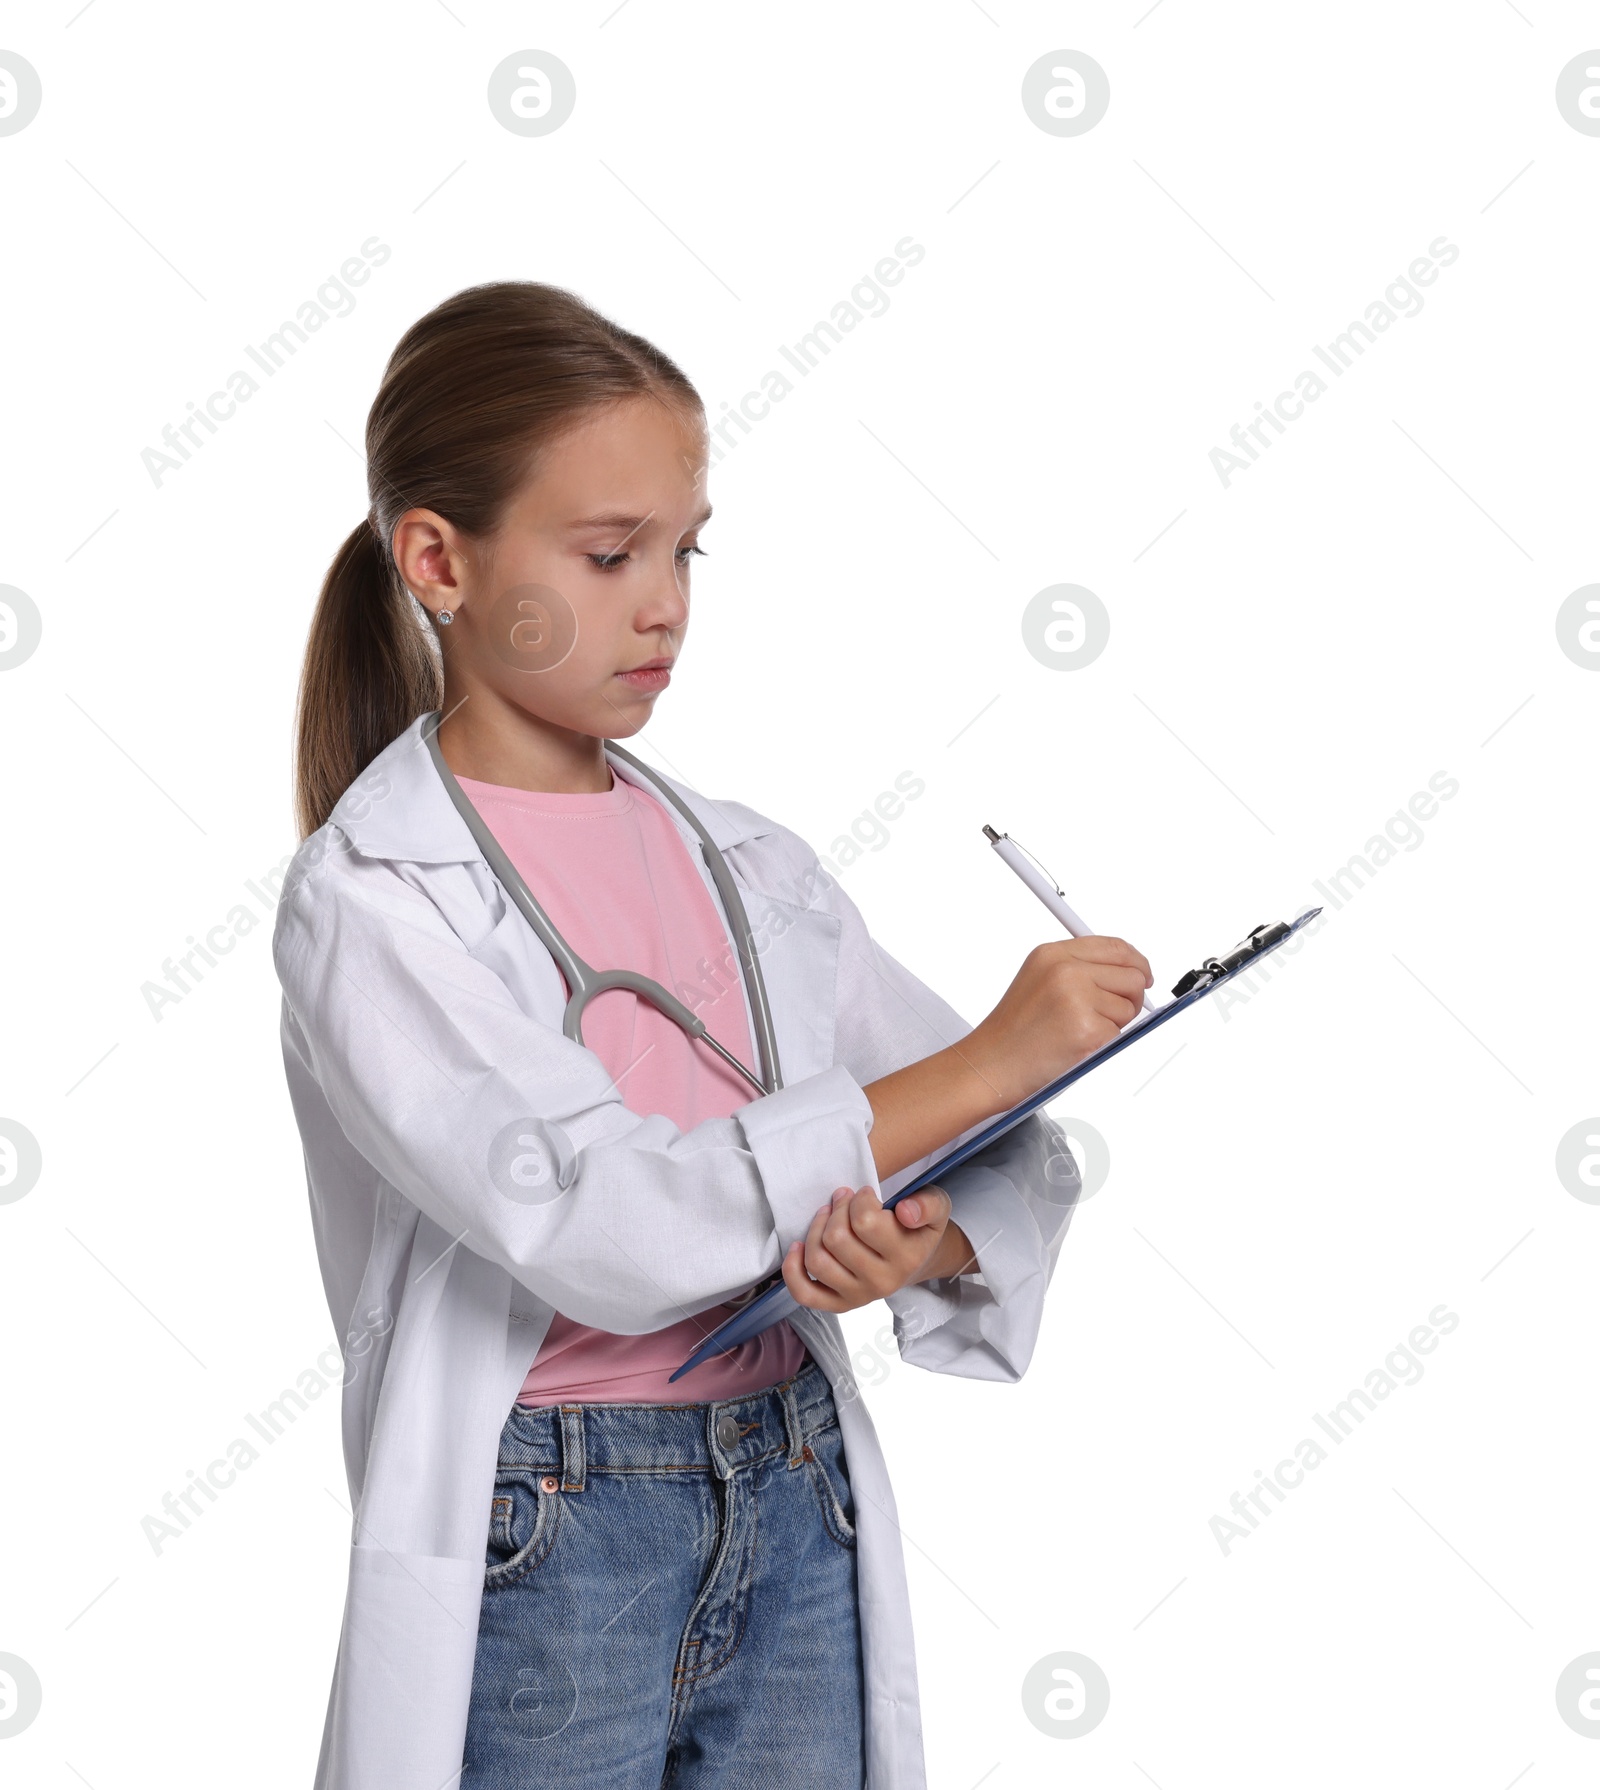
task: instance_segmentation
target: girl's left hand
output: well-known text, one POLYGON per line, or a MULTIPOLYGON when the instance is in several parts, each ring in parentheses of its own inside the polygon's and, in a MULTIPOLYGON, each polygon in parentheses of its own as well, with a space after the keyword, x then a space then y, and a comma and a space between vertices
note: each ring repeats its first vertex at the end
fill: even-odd
POLYGON ((799 1305, 836 1313, 861 1307, 918 1281, 960 1272, 972 1263, 973 1253, 963 1232, 950 1220, 951 1202, 944 1190, 930 1187, 904 1199, 887 1212, 871 1188, 840 1187, 814 1217, 804 1240, 791 1243, 781 1267, 784 1281, 799 1305))

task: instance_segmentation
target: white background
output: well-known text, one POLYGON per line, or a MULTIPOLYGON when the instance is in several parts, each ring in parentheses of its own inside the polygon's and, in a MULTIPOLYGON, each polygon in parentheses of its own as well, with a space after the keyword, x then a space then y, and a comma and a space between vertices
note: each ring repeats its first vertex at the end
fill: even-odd
POLYGON ((385 358, 407 324, 465 284, 510 276, 565 284, 675 357, 718 415, 908 234, 925 259, 718 467, 683 667, 636 748, 701 789, 780 817, 824 852, 907 769, 928 787, 842 877, 880 941, 976 1021, 1054 924, 986 849, 981 823, 1016 833, 1092 921, 1145 949, 1163 986, 1261 921, 1292 917, 1440 771, 1460 787, 1247 1003, 1206 1006, 1076 1089, 1058 1111, 1106 1139, 1110 1172, 1072 1222, 1029 1373, 1003 1387, 911 1372, 874 1343, 883 1307, 850 1319, 906 1531, 933 1785, 1590 1785, 1600 1756, 1557 1712, 1557 1675, 1600 1643, 1593 1396, 1600 1210, 1561 1184, 1557 1142, 1600 1109, 1592 1034, 1596 677, 1559 650, 1555 611, 1595 570, 1595 215, 1600 145, 1557 112, 1556 74, 1600 40, 1600 16, 1575 0, 1436 0, 1431 5, 961 0, 841 9, 417 0, 295 8, 13 4, 0 37, 42 76, 40 115, 0 145, 7 264, 4 582, 43 613, 42 646, 0 679, 7 877, 2 1116, 38 1137, 43 1176, 1 1211, 0 1647, 39 1673, 43 1711, 0 1755, 17 1786, 309 1783, 333 1661, 349 1532, 333 1396, 315 1405, 159 1556, 140 1526, 331 1343, 282 1069, 267 921, 158 1022, 140 990, 293 848, 289 737, 300 651, 323 569, 367 504, 358 445, 385 358), (374 234, 393 254, 336 318, 159 487, 139 458, 374 234), (1442 234, 1460 258, 1250 469, 1224 486, 1207 458, 1442 234), (1442 1302, 1460 1324, 1325 1462, 1225 1555, 1210 1526, 1442 1302), (489 70, 524 47, 560 56, 578 82, 573 117, 546 138, 509 134, 485 103, 489 70), (1077 138, 1039 130, 1020 103, 1023 71, 1058 47, 1094 56, 1112 84, 1106 118, 1077 138), (1026 602, 1061 581, 1094 590, 1112 618, 1109 647, 1081 670, 1042 666, 1022 642, 1026 602), (1022 1707, 1027 1669, 1064 1650, 1097 1661, 1112 1687, 1107 1718, 1080 1739, 1043 1734, 1022 1707))

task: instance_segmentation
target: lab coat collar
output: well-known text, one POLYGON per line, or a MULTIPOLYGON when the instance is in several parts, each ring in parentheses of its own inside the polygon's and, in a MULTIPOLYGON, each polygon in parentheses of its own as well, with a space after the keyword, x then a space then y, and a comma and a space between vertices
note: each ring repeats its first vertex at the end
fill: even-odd
MULTIPOLYGON (((471 862, 483 856, 434 767, 422 732, 432 715, 422 715, 382 751, 341 796, 330 817, 354 849, 369 857, 425 863, 471 862)), ((720 850, 737 845, 763 832, 760 817, 739 803, 718 804, 663 773, 664 779, 699 818, 720 850)), ((617 778, 653 793, 651 784, 607 747, 606 758, 617 778)), ((687 837, 694 838, 683 819, 668 805, 667 810, 687 837)))

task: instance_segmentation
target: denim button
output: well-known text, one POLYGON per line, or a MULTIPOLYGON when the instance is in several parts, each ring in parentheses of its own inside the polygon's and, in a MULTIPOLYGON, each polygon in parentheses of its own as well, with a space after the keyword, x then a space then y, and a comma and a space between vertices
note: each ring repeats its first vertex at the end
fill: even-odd
POLYGON ((736 1448, 740 1439, 740 1426, 732 1414, 725 1414, 717 1421, 716 1432, 717 1441, 724 1450, 730 1452, 736 1448))

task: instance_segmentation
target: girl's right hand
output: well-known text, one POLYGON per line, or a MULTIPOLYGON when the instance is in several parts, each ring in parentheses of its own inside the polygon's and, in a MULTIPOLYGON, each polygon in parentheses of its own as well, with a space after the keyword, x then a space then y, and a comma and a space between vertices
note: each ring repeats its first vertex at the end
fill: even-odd
POLYGON ((1141 1010, 1142 995, 1154 982, 1146 957, 1119 937, 1089 936, 1045 943, 1030 952, 998 1005, 957 1047, 992 1084, 1006 1107, 1014 1106, 1111 1041, 1141 1010))

